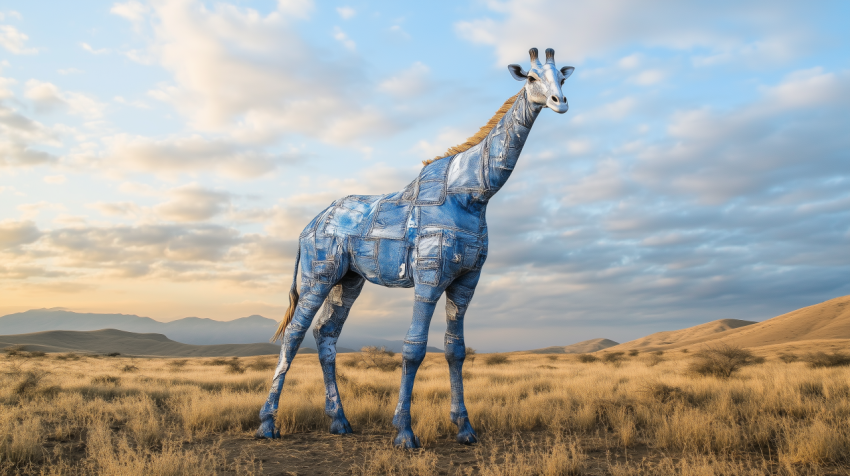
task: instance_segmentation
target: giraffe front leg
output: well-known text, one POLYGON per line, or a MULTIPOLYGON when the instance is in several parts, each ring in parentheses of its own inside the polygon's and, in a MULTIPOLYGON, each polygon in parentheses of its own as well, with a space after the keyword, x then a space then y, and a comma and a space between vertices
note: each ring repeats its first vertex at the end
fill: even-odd
POLYGON ((413 320, 404 342, 402 352, 402 373, 398 404, 394 414, 393 425, 398 431, 393 444, 398 447, 413 449, 420 447, 420 441, 414 434, 412 430, 410 413, 412 392, 416 373, 426 354, 428 332, 437 301, 441 293, 430 286, 416 285, 416 295, 414 305, 413 320), (421 289, 424 287, 432 289, 421 289))
POLYGON ((450 417, 452 421, 458 427, 457 442, 464 444, 478 443, 478 437, 471 425, 465 405, 464 396, 462 367, 466 356, 466 348, 464 338, 463 320, 467 309, 480 275, 480 271, 475 271, 466 274, 452 283, 446 290, 446 306, 447 328, 445 339, 445 355, 449 366, 452 396, 450 417))

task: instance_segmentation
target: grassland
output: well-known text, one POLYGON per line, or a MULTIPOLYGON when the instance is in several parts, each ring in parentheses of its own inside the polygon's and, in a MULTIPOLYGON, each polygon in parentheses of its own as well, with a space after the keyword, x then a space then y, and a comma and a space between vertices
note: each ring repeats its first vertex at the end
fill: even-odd
POLYGON ((344 437, 328 436, 321 374, 316 355, 298 355, 288 376, 278 418, 284 438, 276 442, 251 439, 274 365, 274 357, 230 359, 139 359, 17 352, 0 357, 0 474, 179 475, 183 474, 510 475, 765 475, 849 475, 850 462, 850 367, 812 366, 803 359, 768 355, 745 362, 727 378, 695 373, 697 356, 691 353, 600 355, 596 361, 573 355, 481 354, 465 364, 466 401, 472 421, 483 442, 470 448, 454 444, 455 429, 448 417, 450 393, 447 367, 441 354, 428 354, 416 382, 413 407, 414 429, 425 447, 415 452, 394 450, 389 444, 394 433, 390 423, 397 396, 399 370, 393 365, 374 365, 357 353, 338 356, 342 403, 357 434, 344 437))

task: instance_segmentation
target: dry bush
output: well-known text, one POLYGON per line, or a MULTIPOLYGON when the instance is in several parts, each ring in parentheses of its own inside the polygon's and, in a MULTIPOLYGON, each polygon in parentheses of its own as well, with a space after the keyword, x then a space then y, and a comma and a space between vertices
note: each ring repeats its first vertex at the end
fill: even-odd
POLYGON ((477 350, 473 348, 469 347, 465 347, 466 354, 465 361, 469 363, 470 367, 471 368, 474 364, 475 359, 477 354, 477 350))
POLYGON ((586 363, 591 363, 596 362, 600 359, 595 356, 590 354, 578 354, 577 358, 579 362, 586 363))
POLYGON ((34 358, 45 357, 46 353, 42 351, 26 351, 25 346, 21 345, 18 345, 5 348, 4 351, 7 355, 7 357, 28 358, 34 358))
POLYGON ((565 442, 557 438, 554 442, 550 441, 543 445, 527 444, 515 440, 508 451, 495 451, 486 459, 482 456, 478 457, 479 474, 483 476, 570 476, 582 474, 586 466, 587 457, 576 441, 565 442))
POLYGON ((369 346, 361 348, 360 356, 362 360, 362 365, 366 368, 371 369, 375 369, 387 372, 391 372, 403 366, 400 360, 395 358, 395 353, 383 347, 369 346))
POLYGON ((0 471, 6 465, 17 467, 41 460, 43 452, 41 445, 41 435, 42 425, 39 417, 26 417, 20 422, 16 421, 6 413, 0 420, 0 471))
MULTIPOLYGON (((182 369, 187 365, 189 359, 176 359, 172 360, 169 360, 166 365, 170 370, 175 371, 182 369)), ((207 365, 206 361, 203 365, 207 365)))
POLYGON ((19 355, 21 353, 25 352, 25 347, 22 345, 14 345, 16 346, 12 346, 4 348, 3 350, 7 355, 7 356, 11 357, 19 355))
POLYGON ((55 355, 55 359, 62 361, 77 361, 81 359, 81 356, 77 354, 73 353, 67 353, 63 354, 59 354, 55 355))
POLYGON ((624 358, 625 354, 624 352, 610 352, 608 353, 604 353, 602 357, 603 362, 608 363, 617 364, 621 363, 624 358))
POLYGON ((121 371, 127 373, 136 372, 140 369, 136 365, 128 364, 121 369, 121 371))
POLYGON ((660 354, 656 352, 651 354, 647 356, 646 361, 646 365, 649 367, 653 367, 659 364, 665 360, 662 353, 660 354))
POLYGON ((434 452, 425 450, 406 452, 400 452, 393 448, 373 450, 365 456, 362 463, 353 465, 350 469, 351 474, 358 476, 430 476, 438 473, 436 469, 438 458, 434 452))
POLYGON ((230 365, 230 361, 237 358, 234 357, 230 359, 220 358, 214 358, 203 362, 202 365, 209 366, 226 366, 230 365))
POLYGON ((688 353, 690 351, 686 348, 684 348, 680 350, 682 351, 680 352, 684 353, 688 353))
POLYGON ((633 357, 639 355, 640 351, 636 349, 633 349, 628 352, 629 357, 630 356, 633 357))
POLYGON ((555 361, 559 360, 559 356, 556 354, 549 354, 551 355, 547 355, 546 358, 551 361, 555 361))
POLYGON ((721 346, 705 348, 694 354, 695 360, 690 363, 688 368, 691 373, 704 376, 712 376, 724 378, 729 378, 736 371, 745 366, 755 364, 755 357, 750 350, 726 345, 719 345, 721 346))
POLYGON ((799 357, 795 354, 791 353, 783 353, 779 354, 779 359, 783 362, 787 364, 788 364, 799 361, 799 357))
POLYGON ((502 354, 488 354, 484 361, 487 366, 492 366, 504 364, 509 362, 507 355, 502 354))
POLYGON ((115 386, 120 385, 121 378, 116 376, 106 375, 99 375, 101 376, 96 376, 91 379, 92 385, 111 385, 115 386))
POLYGON ((121 355, 121 354, 117 352, 114 352, 106 354, 107 357, 117 357, 121 355))
POLYGON ((814 368, 838 367, 850 365, 850 354, 837 351, 835 351, 829 354, 821 351, 821 352, 812 353, 807 355, 804 360, 808 363, 809 367, 814 368))
POLYGON ((276 361, 265 358, 257 359, 253 361, 246 364, 245 368, 249 370, 258 371, 263 371, 275 369, 277 365, 276 361))

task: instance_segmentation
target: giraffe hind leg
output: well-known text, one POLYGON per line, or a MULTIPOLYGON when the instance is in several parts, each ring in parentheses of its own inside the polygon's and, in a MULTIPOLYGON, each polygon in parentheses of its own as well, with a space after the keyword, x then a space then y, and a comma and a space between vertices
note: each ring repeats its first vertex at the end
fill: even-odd
POLYGON ((325 412, 331 418, 330 433, 335 434, 345 434, 352 433, 351 427, 344 413, 336 381, 336 343, 353 304, 360 293, 365 282, 363 277, 353 272, 348 272, 332 289, 326 300, 317 324, 313 331, 316 341, 326 389, 326 399, 325 412))

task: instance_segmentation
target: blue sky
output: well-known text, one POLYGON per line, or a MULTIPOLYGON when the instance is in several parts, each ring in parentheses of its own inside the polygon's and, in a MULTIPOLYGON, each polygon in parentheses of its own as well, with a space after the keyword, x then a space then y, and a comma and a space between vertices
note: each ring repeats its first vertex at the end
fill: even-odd
MULTIPOLYGON (((722 318, 763 319, 850 292, 850 35, 846 26, 850 8, 845 2, 818 2, 816 9, 798 2, 609 2, 527 1, 314 3, 308 0, 212 2, 171 0, 115 2, 0 2, 0 314, 42 307, 64 307, 78 311, 135 313, 163 320, 194 316, 228 320, 255 313, 278 319, 285 309, 297 235, 307 222, 336 198, 353 193, 380 194, 399 189, 416 176, 421 163, 473 134, 520 85, 505 69, 512 62, 528 67, 528 48, 555 48, 557 64, 577 67, 563 89, 572 109, 564 116, 542 111, 512 178, 489 206, 490 256, 467 319, 467 344, 483 350, 510 350, 568 344, 600 336, 620 341, 722 318)), ((412 292, 367 286, 353 311, 346 332, 399 339, 409 325, 412 292)), ((442 311, 432 324, 432 340, 441 343, 442 311)))

